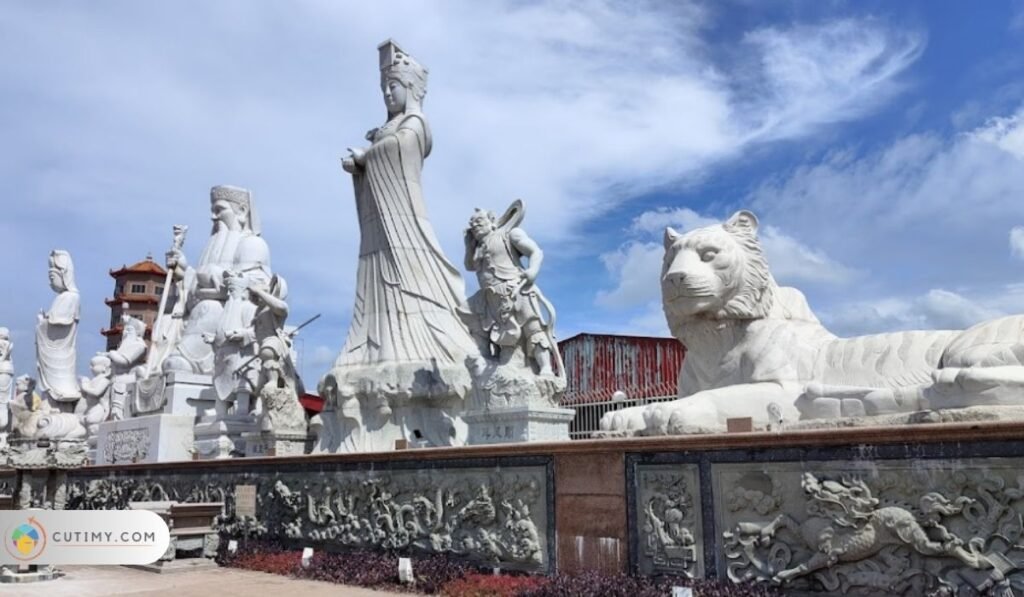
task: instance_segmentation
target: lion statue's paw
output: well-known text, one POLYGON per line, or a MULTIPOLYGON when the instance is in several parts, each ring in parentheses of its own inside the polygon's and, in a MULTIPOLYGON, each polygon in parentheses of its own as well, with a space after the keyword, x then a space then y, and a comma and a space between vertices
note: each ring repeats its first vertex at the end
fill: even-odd
POLYGON ((612 433, 625 434, 628 432, 636 432, 644 429, 644 412, 647 407, 643 406, 634 406, 606 413, 602 416, 600 423, 600 431, 607 433, 612 433))

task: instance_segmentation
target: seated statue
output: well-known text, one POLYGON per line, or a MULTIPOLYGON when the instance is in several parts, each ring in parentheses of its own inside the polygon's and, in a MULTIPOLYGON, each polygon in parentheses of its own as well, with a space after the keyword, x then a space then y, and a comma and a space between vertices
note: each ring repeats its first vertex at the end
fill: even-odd
POLYGON ((766 427, 769 409, 786 420, 866 416, 987 405, 1024 405, 1024 316, 1016 315, 983 322, 965 331, 908 331, 838 339, 820 324, 800 291, 775 284, 757 235, 758 221, 750 211, 739 211, 724 223, 681 234, 667 228, 661 282, 664 313, 672 332, 688 349, 679 377, 678 400, 609 412, 600 423, 603 431, 653 435, 724 431, 728 417, 753 417, 756 426, 766 427))
POLYGON ((16 380, 15 397, 10 406, 12 422, 12 432, 14 436, 24 438, 35 438, 41 417, 49 412, 49 405, 35 391, 36 384, 35 380, 27 375, 21 375, 16 380))
POLYGON ((211 213, 214 224, 211 236, 195 268, 191 267, 180 250, 172 250, 168 257, 167 266, 182 289, 178 316, 181 320, 181 330, 163 365, 163 370, 210 374, 214 372, 214 348, 206 341, 205 336, 217 333, 225 303, 229 293, 227 272, 244 276, 248 281, 266 284, 270 277, 270 253, 267 245, 260 235, 261 230, 251 194, 247 190, 230 186, 216 186, 211 191, 211 213))

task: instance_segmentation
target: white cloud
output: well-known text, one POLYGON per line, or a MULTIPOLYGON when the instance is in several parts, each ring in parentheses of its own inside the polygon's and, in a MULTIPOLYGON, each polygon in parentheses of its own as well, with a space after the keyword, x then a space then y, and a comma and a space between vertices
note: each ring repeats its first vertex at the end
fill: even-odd
MULTIPOLYGON (((461 229, 474 206, 502 209, 514 197, 524 197, 530 210, 525 227, 547 248, 569 243, 590 219, 643 192, 694 176, 756 143, 808 134, 824 124, 861 116, 900 88, 897 81, 922 48, 920 35, 900 33, 872 20, 754 30, 741 46, 743 68, 721 70, 705 35, 713 16, 694 3, 649 4, 642 11, 627 3, 599 0, 580 3, 341 3, 309 0, 284 6, 233 1, 179 5, 104 3, 58 6, 30 2, 6 6, 0 22, 0 51, 13 59, 0 62, 0 130, 0 194, 17 198, 4 217, 19 223, 6 240, 19 251, 0 253, 0 266, 11 279, 26 280, 26 291, 0 306, 0 319, 15 329, 49 300, 43 273, 49 246, 58 238, 76 257, 85 306, 80 349, 85 355, 101 346, 108 267, 165 251, 172 223, 192 225, 186 253, 196 255, 205 239, 207 188, 218 183, 238 184, 254 189, 277 270, 289 278, 296 320, 321 311, 326 316, 304 334, 311 344, 340 347, 352 298, 359 235, 349 183, 337 159, 383 119, 375 51, 379 41, 393 36, 431 69, 425 109, 434 131, 434 151, 425 167, 424 188, 430 215, 445 251, 458 263, 461 229)), ((565 309, 577 307, 579 292, 553 298, 565 309)))
POLYGON ((1024 226, 1016 226, 1011 229, 1009 236, 1010 249, 1013 256, 1019 259, 1024 259, 1024 226))
POLYGON ((918 296, 902 297, 890 297, 845 303, 832 310, 820 312, 821 320, 830 330, 844 337, 903 330, 952 329, 965 329, 980 322, 1010 314, 1024 312, 1024 285, 1007 285, 988 295, 976 296, 970 298, 956 292, 942 289, 932 289, 918 296))
POLYGON ((601 258, 608 272, 615 281, 616 285, 614 289, 597 291, 596 303, 601 306, 611 308, 626 308, 647 303, 660 297, 660 275, 662 263, 663 247, 662 243, 629 241, 614 251, 603 254, 601 258))
POLYGON ((895 31, 878 22, 848 19, 815 26, 797 26, 787 29, 771 27, 749 32, 744 41, 755 50, 750 55, 760 57, 761 68, 754 70, 753 83, 758 84, 758 98, 752 101, 753 118, 761 118, 756 132, 771 137, 784 137, 803 133, 813 126, 848 119, 867 112, 888 100, 902 88, 897 76, 919 57, 925 46, 924 35, 917 31, 895 31))
POLYGON ((664 207, 643 212, 633 219, 628 231, 634 234, 661 234, 666 227, 672 227, 679 231, 687 231, 699 228, 711 226, 720 223, 719 220, 702 216, 688 207, 674 209, 664 207))
POLYGON ((856 274, 854 270, 832 259, 819 249, 811 248, 773 226, 765 226, 760 232, 762 247, 774 277, 780 284, 789 285, 800 283, 817 284, 843 284, 852 280, 856 274))

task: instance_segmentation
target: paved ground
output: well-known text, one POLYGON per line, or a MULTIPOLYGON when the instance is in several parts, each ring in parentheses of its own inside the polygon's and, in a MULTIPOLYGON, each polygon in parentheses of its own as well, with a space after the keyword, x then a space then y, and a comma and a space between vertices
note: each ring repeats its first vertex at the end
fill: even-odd
POLYGON ((298 580, 276 575, 225 568, 205 571, 190 571, 173 574, 159 574, 117 566, 63 566, 66 576, 54 581, 24 584, 0 584, 0 597, 16 596, 35 597, 118 597, 172 595, 176 597, 249 597, 257 596, 318 597, 336 596, 357 597, 411 597, 408 593, 400 594, 305 580, 298 580))

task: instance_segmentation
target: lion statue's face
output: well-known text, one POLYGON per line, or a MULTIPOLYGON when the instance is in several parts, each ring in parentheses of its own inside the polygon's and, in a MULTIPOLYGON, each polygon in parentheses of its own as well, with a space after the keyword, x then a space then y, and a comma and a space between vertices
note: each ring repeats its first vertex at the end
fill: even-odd
POLYGON ((750 211, 739 211, 724 223, 681 234, 668 227, 665 233, 665 253, 661 277, 663 306, 670 325, 697 318, 712 319, 750 319, 765 316, 770 309, 772 281, 756 235, 758 222, 750 211))

